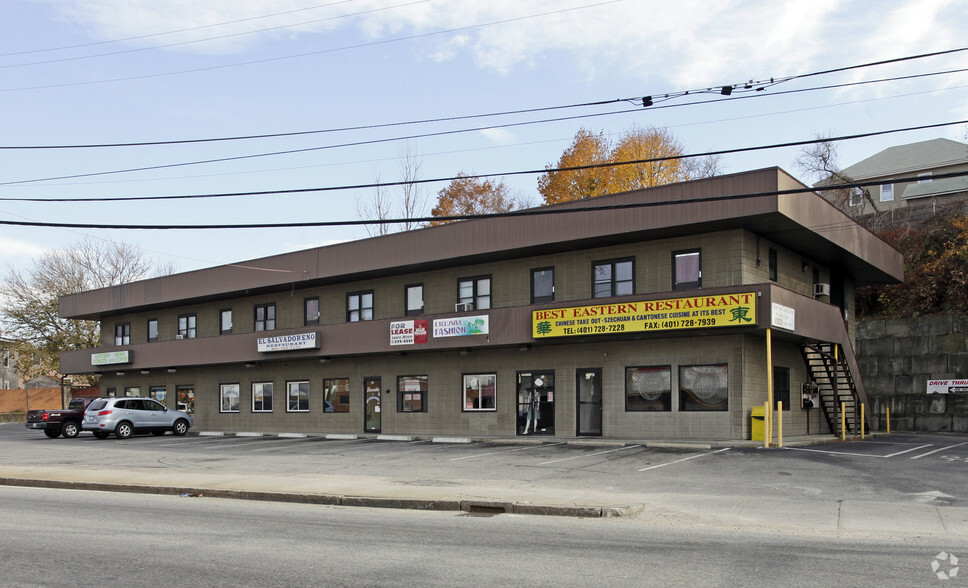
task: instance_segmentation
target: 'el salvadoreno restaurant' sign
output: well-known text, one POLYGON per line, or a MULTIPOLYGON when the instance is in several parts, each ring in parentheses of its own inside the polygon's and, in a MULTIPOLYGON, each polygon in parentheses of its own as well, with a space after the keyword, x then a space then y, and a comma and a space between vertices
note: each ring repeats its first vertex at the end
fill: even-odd
POLYGON ((319 339, 316 333, 305 333, 270 337, 262 337, 257 339, 257 352, 263 352, 290 351, 295 350, 314 349, 319 347, 319 339))
POLYGON ((532 312, 533 337, 538 338, 602 334, 633 333, 733 326, 748 326, 756 324, 756 292, 654 300, 540 310, 532 312))

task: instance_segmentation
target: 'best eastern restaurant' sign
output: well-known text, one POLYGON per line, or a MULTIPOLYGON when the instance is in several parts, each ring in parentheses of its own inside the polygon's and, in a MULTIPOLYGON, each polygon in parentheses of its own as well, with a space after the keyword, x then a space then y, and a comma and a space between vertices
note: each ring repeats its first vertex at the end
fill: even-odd
POLYGON ((532 316, 533 337, 537 338, 642 332, 735 326, 748 326, 756 324, 756 292, 617 303, 613 304, 561 308, 533 311, 532 316))

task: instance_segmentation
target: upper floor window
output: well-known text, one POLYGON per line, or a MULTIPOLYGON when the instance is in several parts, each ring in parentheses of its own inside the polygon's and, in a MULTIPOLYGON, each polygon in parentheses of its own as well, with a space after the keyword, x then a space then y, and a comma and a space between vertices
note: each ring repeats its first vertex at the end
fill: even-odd
POLYGON ((634 263, 632 259, 615 260, 596 262, 593 267, 593 297, 597 298, 633 294, 634 290, 634 263))
POLYGON ((695 250, 673 252, 673 290, 690 289, 696 289, 701 288, 701 251, 697 249, 695 250))
POLYGON ((130 323, 120 323, 115 325, 115 346, 130 345, 130 323))
POLYGON ((848 204, 852 207, 861 206, 863 203, 863 192, 860 188, 850 189, 849 196, 849 200, 848 204))
POLYGON ((311 325, 319 325, 320 315, 319 297, 313 297, 304 299, 304 325, 308 326, 311 325))
POLYGON ((424 309, 423 288, 422 284, 405 285, 405 313, 407 316, 423 314, 424 309))
POLYGON ((533 269, 531 273, 531 300, 532 304, 537 303, 550 302, 554 302, 554 267, 533 269))
POLYGON ((769 280, 775 282, 778 280, 778 255, 776 249, 770 248, 768 252, 769 259, 768 260, 768 266, 769 280))
POLYGON ((158 319, 149 319, 147 322, 147 342, 157 342, 159 333, 158 328, 158 319))
POLYGON ((374 292, 371 290, 347 294, 347 322, 369 321, 373 319, 373 308, 374 292))
POLYGON ((258 305, 254 307, 254 331, 260 331, 276 330, 276 307, 274 303, 268 304, 258 305))
POLYGON ((491 309, 491 276, 479 276, 470 278, 462 278, 458 280, 458 303, 469 303, 473 305, 473 309, 478 310, 491 309))
POLYGON ((220 334, 230 334, 233 329, 233 318, 232 309, 224 309, 220 311, 220 334))
POLYGON ((188 315, 183 315, 178 317, 178 338, 182 339, 186 339, 196 338, 196 321, 197 319, 195 314, 188 315))
POLYGON ((893 184, 889 183, 887 184, 882 184, 880 188, 880 202, 894 201, 894 188, 893 184))

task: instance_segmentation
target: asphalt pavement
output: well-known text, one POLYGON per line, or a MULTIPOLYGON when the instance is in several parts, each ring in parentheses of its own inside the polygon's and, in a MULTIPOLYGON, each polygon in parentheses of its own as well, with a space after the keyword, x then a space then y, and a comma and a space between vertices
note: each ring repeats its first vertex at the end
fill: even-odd
MULTIPOLYGON (((941 491, 880 496, 876 488, 853 495, 848 488, 829 493, 800 484, 796 494, 758 490, 752 493, 742 480, 731 483, 725 469, 695 469, 693 477, 675 478, 684 468, 712 467, 711 462, 726 452, 739 449, 765 458, 769 456, 826 459, 833 454, 860 455, 861 445, 841 443, 827 435, 784 439, 784 448, 759 449, 761 441, 683 443, 660 440, 548 440, 510 439, 481 442, 463 438, 415 439, 389 436, 379 438, 283 436, 196 434, 185 437, 145 437, 122 441, 87 438, 49 440, 7 424, 0 426, 0 436, 8 449, 0 458, 0 485, 294 502, 346 506, 582 517, 628 517, 665 524, 754 527, 764 530, 847 534, 936 535, 968 540, 968 506, 958 504, 968 498, 952 495, 961 484, 950 484, 941 491), (662 482, 640 487, 630 476, 615 484, 611 467, 632 452, 638 457, 634 471, 662 482), (288 438, 300 441, 335 441, 346 445, 316 443, 323 451, 271 457, 268 452, 288 438), (487 457, 517 457, 556 449, 531 466, 502 460, 501 467, 485 465, 487 457), (400 466, 364 469, 351 464, 387 460, 407 456, 400 466), (565 471, 568 462, 585 464, 565 471), (241 451, 245 452, 230 458, 224 451, 241 451), (353 454, 364 446, 369 453, 353 454)), ((889 453, 872 457, 928 455, 933 459, 963 460, 968 470, 968 436, 950 436, 935 442, 890 447, 891 436, 862 447, 889 453)), ((957 477, 963 471, 959 461, 951 471, 957 477)))

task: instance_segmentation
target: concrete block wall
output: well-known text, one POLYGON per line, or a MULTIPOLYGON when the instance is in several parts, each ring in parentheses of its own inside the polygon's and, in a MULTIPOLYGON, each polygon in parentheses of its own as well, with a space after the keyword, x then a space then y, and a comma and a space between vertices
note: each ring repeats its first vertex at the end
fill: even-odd
POLYGON ((878 430, 886 430, 885 416, 889 408, 891 417, 891 430, 968 432, 968 394, 926 395, 928 380, 968 378, 968 317, 955 315, 937 315, 904 319, 884 319, 859 321, 857 328, 857 352, 860 371, 872 404, 871 425, 878 430))

